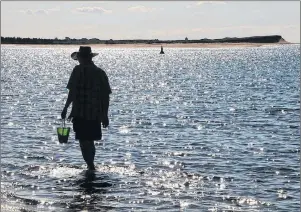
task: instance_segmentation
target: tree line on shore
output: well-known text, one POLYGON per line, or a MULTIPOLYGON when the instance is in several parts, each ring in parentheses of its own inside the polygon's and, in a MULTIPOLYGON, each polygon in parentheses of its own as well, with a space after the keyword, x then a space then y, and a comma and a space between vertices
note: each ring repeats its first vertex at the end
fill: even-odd
POLYGON ((279 35, 272 35, 268 36, 258 36, 238 38, 234 37, 234 38, 210 39, 205 38, 197 40, 190 40, 186 37, 185 39, 181 40, 169 40, 147 39, 143 39, 121 40, 115 40, 111 39, 107 40, 102 40, 95 38, 89 39, 85 38, 77 39, 73 38, 65 37, 65 39, 60 39, 56 38, 54 39, 32 38, 10 37, 1 37, 1 44, 149 44, 172 43, 238 43, 242 42, 253 43, 276 43, 285 40, 279 35))

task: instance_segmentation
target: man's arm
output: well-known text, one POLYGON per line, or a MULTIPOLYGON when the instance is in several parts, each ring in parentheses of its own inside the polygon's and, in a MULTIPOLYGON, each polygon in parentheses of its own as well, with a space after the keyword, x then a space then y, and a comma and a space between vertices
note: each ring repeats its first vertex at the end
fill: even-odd
POLYGON ((66 118, 67 110, 70 105, 71 104, 73 100, 73 95, 72 97, 73 93, 73 89, 69 90, 67 99, 64 107, 61 114, 61 118, 64 119, 66 118))
POLYGON ((106 128, 109 124, 108 114, 109 104, 109 95, 105 96, 101 99, 101 101, 102 115, 102 119, 103 127, 106 128))
POLYGON ((102 115, 102 119, 103 127, 107 127, 109 124, 108 114, 109 104, 110 99, 109 96, 112 92, 110 86, 108 78, 105 72, 106 71, 102 71, 103 75, 103 79, 102 82, 104 86, 103 89, 104 94, 102 96, 101 101, 102 115))
POLYGON ((107 96, 102 98, 101 102, 102 106, 102 114, 107 117, 108 116, 109 102, 109 95, 107 96))
POLYGON ((75 67, 72 72, 68 82, 67 87, 69 90, 67 99, 65 105, 61 114, 61 118, 63 119, 67 118, 66 117, 67 110, 70 105, 72 102, 74 98, 73 99, 74 91, 74 87, 76 79, 75 76, 75 68, 77 67, 75 67))
POLYGON ((68 95, 65 105, 64 109, 65 107, 67 109, 69 107, 73 100, 73 89, 70 89, 68 93, 68 95))

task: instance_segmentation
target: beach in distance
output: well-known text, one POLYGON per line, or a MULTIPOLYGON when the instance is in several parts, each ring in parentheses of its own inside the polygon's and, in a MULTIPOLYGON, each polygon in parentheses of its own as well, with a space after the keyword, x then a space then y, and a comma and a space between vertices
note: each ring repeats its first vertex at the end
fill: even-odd
POLYGON ((64 39, 55 39, 25 38, 5 37, 1 37, 1 43, 5 44, 14 45, 26 45, 42 47, 43 46, 50 47, 56 46, 60 47, 65 46, 77 46, 82 45, 103 48, 160 48, 161 46, 169 48, 211 48, 252 47, 258 47, 262 46, 271 45, 292 44, 286 41, 282 36, 278 35, 271 35, 269 36, 258 36, 237 38, 237 37, 230 38, 228 37, 220 39, 211 39, 189 40, 186 36, 185 40, 147 40, 143 39, 125 40, 100 40, 95 38, 93 39, 72 39, 68 37, 64 39))
POLYGON ((56 47, 60 48, 67 47, 77 47, 81 45, 86 46, 90 46, 96 48, 159 48, 162 46, 165 48, 232 48, 257 47, 266 46, 270 46, 283 45, 294 44, 292 43, 173 43, 169 44, 163 43, 161 44, 69 44, 35 44, 0 44, 3 46, 21 46, 40 47, 38 48, 45 47, 50 47, 54 48, 56 47))
POLYGON ((142 39, 128 40, 110 40, 88 39, 71 39, 67 37, 61 40, 45 39, 36 39, 38 38, 31 39, 29 38, 1 37, 1 42, 6 45, 23 45, 35 47, 59 47, 61 48, 65 46, 69 47, 78 46, 90 46, 96 48, 158 48, 162 47, 171 48, 229 48, 233 47, 236 48, 253 47, 257 47, 275 45, 292 44, 286 41, 282 36, 278 35, 271 35, 269 36, 258 36, 238 38, 234 37, 235 38, 210 39, 192 40, 188 40, 188 37, 184 40, 146 40, 142 39))

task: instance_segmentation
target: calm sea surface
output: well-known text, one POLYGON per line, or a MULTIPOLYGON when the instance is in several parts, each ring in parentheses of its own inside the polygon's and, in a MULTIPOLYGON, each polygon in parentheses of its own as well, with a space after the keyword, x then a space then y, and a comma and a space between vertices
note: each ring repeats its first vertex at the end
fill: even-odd
POLYGON ((66 85, 73 68, 77 63, 70 58, 70 54, 79 48, 1 46, 1 211, 173 211, 241 211, 245 212, 269 211, 298 212, 300 208, 300 45, 283 45, 251 48, 196 49, 166 48, 165 55, 159 55, 159 49, 109 49, 93 48, 99 54, 94 61, 107 72, 113 90, 110 109, 110 128, 103 130, 103 140, 96 143, 96 158, 97 172, 88 174, 77 142, 72 131, 67 144, 63 145, 58 143, 56 128, 60 126, 60 114, 67 97, 66 85))

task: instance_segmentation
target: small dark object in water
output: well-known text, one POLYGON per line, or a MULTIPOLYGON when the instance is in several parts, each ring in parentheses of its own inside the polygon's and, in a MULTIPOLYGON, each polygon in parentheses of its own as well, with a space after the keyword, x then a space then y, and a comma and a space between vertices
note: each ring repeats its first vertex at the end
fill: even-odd
POLYGON ((57 130, 58 137, 59 141, 59 143, 67 143, 69 135, 70 129, 70 127, 65 127, 65 120, 62 120, 62 127, 58 127, 57 130))
POLYGON ((160 54, 165 54, 163 50, 163 46, 161 46, 161 49, 160 54))

